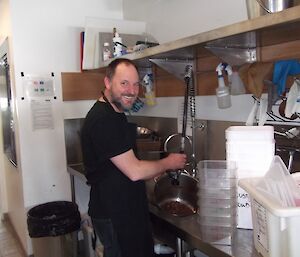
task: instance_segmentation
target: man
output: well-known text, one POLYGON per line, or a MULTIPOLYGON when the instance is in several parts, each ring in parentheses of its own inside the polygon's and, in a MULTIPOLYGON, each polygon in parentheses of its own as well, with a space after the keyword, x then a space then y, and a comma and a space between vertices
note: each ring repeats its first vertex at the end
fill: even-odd
POLYGON ((94 228, 104 247, 104 257, 153 257, 153 241, 151 231, 146 193, 144 180, 157 176, 170 169, 179 169, 184 167, 187 155, 174 153, 163 159, 155 161, 146 161, 137 159, 134 153, 136 134, 136 126, 128 122, 124 111, 129 110, 137 98, 140 86, 137 68, 130 60, 121 58, 113 61, 108 66, 104 80, 105 88, 104 92, 88 113, 82 129, 82 143, 83 157, 87 179, 91 186, 89 208, 89 215, 91 216, 94 228))

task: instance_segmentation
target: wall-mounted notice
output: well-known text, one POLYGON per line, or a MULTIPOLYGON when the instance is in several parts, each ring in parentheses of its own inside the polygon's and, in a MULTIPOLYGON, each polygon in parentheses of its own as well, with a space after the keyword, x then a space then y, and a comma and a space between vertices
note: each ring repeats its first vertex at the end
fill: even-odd
POLYGON ((38 97, 49 97, 54 96, 54 77, 49 75, 38 75, 26 74, 23 79, 23 83, 24 95, 29 98, 38 97))
POLYGON ((40 100, 31 100, 30 104, 32 120, 32 126, 33 130, 48 129, 54 129, 54 124, 52 107, 52 103, 50 99, 44 99, 40 100))

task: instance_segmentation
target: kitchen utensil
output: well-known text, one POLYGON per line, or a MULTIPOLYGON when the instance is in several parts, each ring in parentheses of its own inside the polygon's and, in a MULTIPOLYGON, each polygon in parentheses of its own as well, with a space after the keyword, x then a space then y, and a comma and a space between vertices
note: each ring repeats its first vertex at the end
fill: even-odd
POLYGON ((159 208, 168 213, 172 215, 182 217, 191 215, 197 212, 197 192, 198 188, 197 187, 198 181, 193 177, 189 175, 187 171, 182 171, 178 177, 179 184, 174 184, 167 173, 156 179, 154 190, 155 201, 159 208))
POLYGON ((259 126, 263 126, 264 125, 266 121, 268 116, 267 113, 268 104, 268 100, 264 98, 261 98, 260 100, 259 109, 258 124, 259 126))
POLYGON ((290 118, 293 115, 295 107, 294 109, 294 107, 297 103, 297 99, 300 91, 299 88, 298 84, 295 80, 291 87, 288 93, 288 96, 286 102, 286 106, 284 112, 286 117, 290 118))
POLYGON ((279 99, 277 92, 276 87, 271 80, 268 80, 264 79, 263 81, 265 86, 267 87, 268 102, 267 111, 268 113, 272 112, 272 108, 273 106, 279 99))
POLYGON ((280 116, 286 119, 290 120, 294 120, 299 117, 298 116, 297 114, 292 114, 291 117, 286 117, 285 114, 286 105, 287 99, 284 95, 282 98, 282 101, 279 106, 279 112, 280 116))
POLYGON ((297 138, 298 137, 300 133, 300 129, 296 127, 294 127, 286 131, 282 132, 274 131, 275 134, 283 136, 289 139, 291 139, 295 137, 297 138))
POLYGON ((300 81, 299 79, 295 79, 294 82, 289 91, 286 103, 285 114, 286 117, 290 117, 294 114, 298 116, 299 118, 300 108, 300 81))
POLYGON ((297 85, 297 93, 296 91, 297 97, 296 101, 293 106, 292 113, 298 114, 297 115, 299 118, 300 116, 300 79, 296 78, 295 81, 295 82, 297 85))
POLYGON ((256 124, 256 116, 258 109, 258 102, 256 99, 251 110, 249 114, 245 125, 248 126, 253 126, 254 124, 255 122, 256 124))

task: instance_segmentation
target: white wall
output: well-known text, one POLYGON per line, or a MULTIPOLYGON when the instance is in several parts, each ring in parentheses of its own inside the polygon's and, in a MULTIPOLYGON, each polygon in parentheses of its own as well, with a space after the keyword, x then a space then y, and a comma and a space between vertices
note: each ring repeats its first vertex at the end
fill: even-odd
MULTIPOLYGON (((25 249, 27 245, 27 239, 26 235, 27 231, 26 224, 26 219, 24 206, 23 191, 22 178, 20 174, 16 168, 10 163, 4 154, 3 149, 3 142, 2 133, 1 131, 0 149, 0 173, 1 181, 0 185, 1 193, 1 212, 9 214, 9 217, 14 226, 18 236, 25 249)), ((9 49, 12 49, 12 33, 11 29, 10 8, 8 0, 0 0, 0 43, 1 45, 8 36, 9 49)), ((12 50, 9 55, 9 63, 13 68, 12 50)), ((12 83, 14 83, 14 79, 15 78, 11 77, 12 83)))
POLYGON ((247 14, 245 0, 228 0, 224 1, 216 0, 188 0, 184 1, 180 0, 124 0, 123 3, 124 15, 124 19, 141 20, 147 22, 147 32, 154 36, 158 41, 159 43, 163 43, 202 32, 214 29, 223 26, 244 20, 247 18, 247 14))
POLYGON ((66 164, 63 121, 64 117, 61 91, 61 72, 74 71, 80 71, 79 36, 85 25, 85 17, 97 17, 117 19, 122 19, 123 15, 122 8, 122 0, 113 1, 107 0, 95 1, 97 0, 53 1, 48 0, 42 1, 34 1, 0 0, 0 25, 11 20, 11 33, 6 26, 0 26, 0 40, 9 35, 11 42, 11 53, 13 68, 13 91, 17 108, 16 121, 18 155, 19 169, 12 171, 5 161, 0 162, 7 174, 7 185, 14 189, 15 196, 10 192, 8 198, 8 213, 27 253, 32 254, 30 240, 27 234, 26 217, 26 211, 34 205, 53 200, 70 199, 70 181, 66 169, 66 164), (30 98, 21 99, 24 96, 21 73, 29 74, 49 74, 54 71, 55 77, 55 93, 58 99, 51 99, 53 104, 54 129, 32 131, 31 120, 30 98), (10 3, 10 13, 7 7, 10 3))

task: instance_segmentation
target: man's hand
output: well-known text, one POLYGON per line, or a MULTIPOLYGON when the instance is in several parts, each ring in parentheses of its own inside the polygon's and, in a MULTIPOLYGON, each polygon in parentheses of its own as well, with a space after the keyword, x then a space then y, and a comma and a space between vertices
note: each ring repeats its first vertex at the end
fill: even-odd
POLYGON ((186 154, 178 153, 171 153, 165 158, 167 162, 167 166, 168 166, 166 170, 172 170, 183 169, 186 163, 187 159, 187 158, 186 154))

